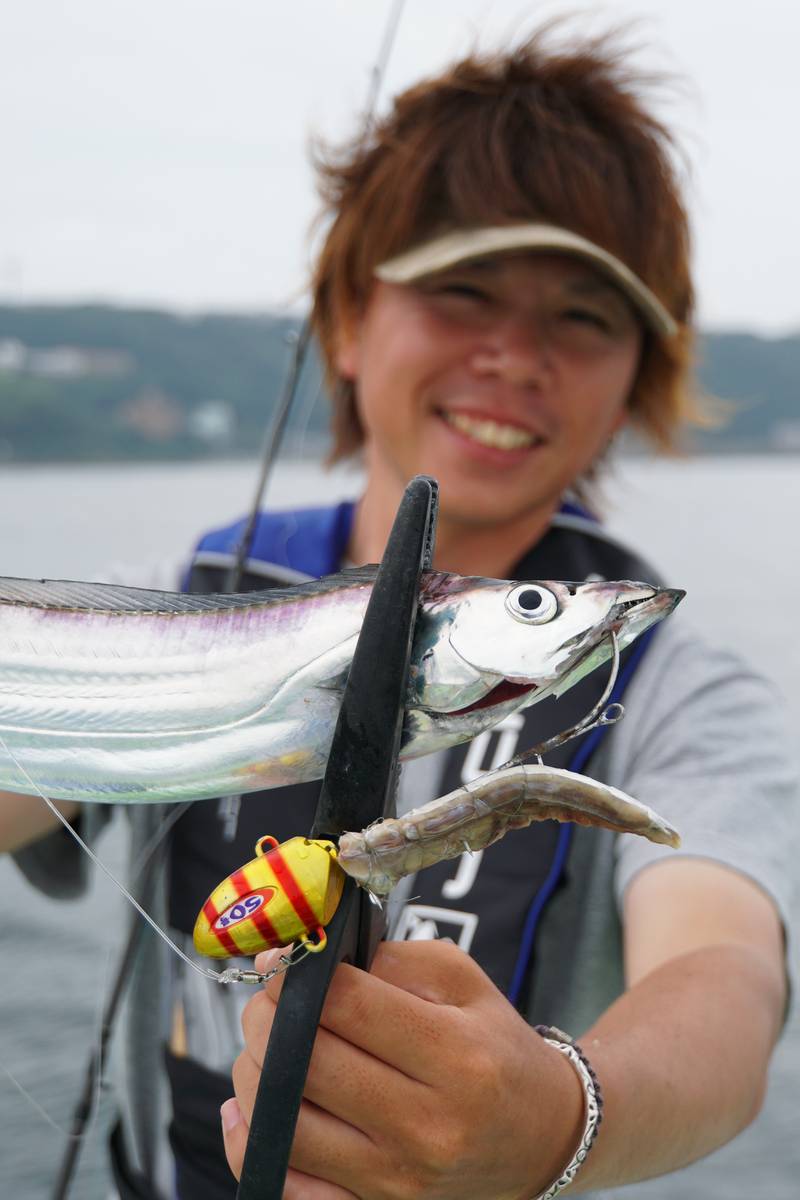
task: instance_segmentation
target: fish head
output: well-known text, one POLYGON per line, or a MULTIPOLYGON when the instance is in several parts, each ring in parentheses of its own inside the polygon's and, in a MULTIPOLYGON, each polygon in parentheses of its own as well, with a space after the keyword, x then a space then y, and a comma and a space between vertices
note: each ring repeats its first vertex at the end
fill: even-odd
POLYGON ((449 717, 467 738, 513 711, 549 695, 559 695, 612 655, 611 633, 616 634, 620 650, 672 611, 685 593, 631 581, 594 581, 582 583, 555 581, 515 582, 481 579, 463 579, 439 590, 430 603, 423 602, 417 664, 413 679, 413 706, 442 725, 449 717))

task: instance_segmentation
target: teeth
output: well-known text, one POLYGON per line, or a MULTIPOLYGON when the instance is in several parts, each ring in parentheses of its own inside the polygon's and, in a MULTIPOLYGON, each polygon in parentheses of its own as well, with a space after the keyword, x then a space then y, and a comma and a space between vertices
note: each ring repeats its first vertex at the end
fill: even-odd
POLYGON ((461 413, 443 413, 444 419, 452 426, 481 444, 495 448, 510 450, 533 445, 538 439, 533 435, 517 427, 488 420, 474 418, 461 413))

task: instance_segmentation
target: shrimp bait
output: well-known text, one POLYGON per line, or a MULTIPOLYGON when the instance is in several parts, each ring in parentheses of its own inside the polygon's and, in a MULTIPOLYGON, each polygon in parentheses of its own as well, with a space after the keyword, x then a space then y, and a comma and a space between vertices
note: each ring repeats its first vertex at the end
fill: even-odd
POLYGON ((466 851, 482 850, 505 835, 509 830, 527 827, 531 822, 552 819, 636 834, 676 848, 680 843, 679 834, 657 813, 620 790, 577 773, 538 764, 520 764, 500 768, 401 817, 378 822, 359 833, 344 833, 339 842, 338 864, 362 886, 377 896, 386 895, 401 878, 466 851))

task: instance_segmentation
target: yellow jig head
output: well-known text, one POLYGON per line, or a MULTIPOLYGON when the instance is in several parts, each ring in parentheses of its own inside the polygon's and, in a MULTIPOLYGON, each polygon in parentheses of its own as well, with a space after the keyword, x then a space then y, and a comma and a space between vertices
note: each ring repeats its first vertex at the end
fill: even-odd
POLYGON ((264 836, 256 844, 256 857, 232 874, 215 888, 198 915, 193 936, 195 947, 200 954, 216 958, 256 954, 265 949, 282 947, 298 941, 308 952, 322 951, 328 941, 324 926, 330 921, 339 903, 346 876, 337 863, 337 847, 333 842, 296 837, 280 844, 272 836, 264 836))

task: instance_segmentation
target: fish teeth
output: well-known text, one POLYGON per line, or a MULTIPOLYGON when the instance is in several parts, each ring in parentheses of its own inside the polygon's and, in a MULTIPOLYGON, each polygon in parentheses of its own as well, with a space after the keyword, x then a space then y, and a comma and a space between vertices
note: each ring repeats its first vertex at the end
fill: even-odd
POLYGON ((481 444, 494 448, 509 450, 531 446, 538 440, 534 435, 518 427, 488 419, 479 419, 458 412, 447 413, 443 414, 445 420, 452 426, 481 444))

